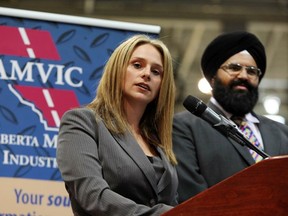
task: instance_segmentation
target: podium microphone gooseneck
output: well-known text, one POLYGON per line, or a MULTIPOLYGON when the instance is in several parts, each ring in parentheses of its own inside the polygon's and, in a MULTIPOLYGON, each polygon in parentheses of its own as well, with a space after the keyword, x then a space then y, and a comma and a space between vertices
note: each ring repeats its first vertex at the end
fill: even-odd
POLYGON ((218 114, 210 108, 204 103, 199 99, 190 95, 184 100, 183 104, 186 109, 193 114, 201 118, 209 123, 214 128, 224 135, 229 137, 231 138, 235 141, 243 146, 246 146, 256 152, 264 158, 270 157, 270 156, 254 145, 248 140, 236 125, 236 124, 222 116, 223 115, 218 114))

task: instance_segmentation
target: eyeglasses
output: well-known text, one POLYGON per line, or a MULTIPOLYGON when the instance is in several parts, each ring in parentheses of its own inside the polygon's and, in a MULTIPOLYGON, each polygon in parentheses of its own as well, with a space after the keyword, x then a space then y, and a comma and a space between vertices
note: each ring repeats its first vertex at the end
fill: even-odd
POLYGON ((240 64, 236 63, 229 63, 231 64, 224 65, 219 68, 222 69, 230 75, 235 76, 236 76, 241 73, 244 67, 246 71, 248 76, 249 77, 254 79, 260 77, 262 73, 260 69, 256 67, 252 66, 244 66, 240 64))

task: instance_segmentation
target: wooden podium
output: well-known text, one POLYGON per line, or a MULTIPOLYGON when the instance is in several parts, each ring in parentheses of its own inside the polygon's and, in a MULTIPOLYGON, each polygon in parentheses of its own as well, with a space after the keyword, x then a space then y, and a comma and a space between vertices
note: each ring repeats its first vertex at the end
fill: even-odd
POLYGON ((256 215, 283 216, 288 215, 288 156, 278 156, 266 159, 243 170, 193 197, 165 213, 162 216, 212 216, 245 216, 256 215))

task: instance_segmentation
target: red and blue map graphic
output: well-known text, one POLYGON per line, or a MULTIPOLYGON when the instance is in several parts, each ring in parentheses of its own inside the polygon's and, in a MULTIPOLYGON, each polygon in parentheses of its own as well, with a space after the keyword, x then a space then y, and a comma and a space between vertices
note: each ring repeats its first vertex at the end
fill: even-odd
POLYGON ((60 60, 60 57, 57 51, 56 47, 50 34, 48 31, 29 29, 21 27, 0 26, 0 33, 1 37, 0 44, 1 49, 0 50, 0 54, 19 56, 32 58, 36 58, 56 60, 60 60))

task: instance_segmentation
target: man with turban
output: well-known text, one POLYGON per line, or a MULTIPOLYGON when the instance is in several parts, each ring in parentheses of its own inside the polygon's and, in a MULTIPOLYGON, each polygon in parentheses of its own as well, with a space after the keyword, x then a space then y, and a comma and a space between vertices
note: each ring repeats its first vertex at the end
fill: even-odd
MULTIPOLYGON (((266 58, 265 49, 263 45, 255 35, 244 31, 238 31, 236 32, 224 33, 215 38, 205 49, 201 61, 201 66, 203 74, 212 87, 212 96, 207 105, 209 107, 217 113, 231 120, 235 116, 248 124, 249 127, 256 138, 253 140, 259 145, 257 147, 271 156, 282 155, 288 154, 288 127, 285 125, 256 114, 253 109, 258 99, 258 86, 265 73, 266 67, 266 58)), ((173 126, 173 147, 178 162, 177 169, 179 181, 179 203, 183 202, 191 197, 259 161, 263 158, 252 151, 247 146, 243 146, 224 135, 210 125, 209 123, 187 111, 175 114, 173 126)), ((239 125, 239 129, 244 126, 239 125)), ((241 122, 234 121, 238 124, 241 122)))

